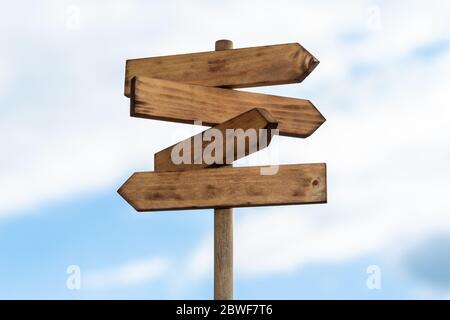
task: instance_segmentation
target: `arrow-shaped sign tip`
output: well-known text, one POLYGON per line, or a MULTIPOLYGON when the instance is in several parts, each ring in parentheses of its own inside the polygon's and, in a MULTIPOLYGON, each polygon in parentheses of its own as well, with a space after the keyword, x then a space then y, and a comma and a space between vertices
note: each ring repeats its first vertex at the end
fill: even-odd
POLYGON ((320 111, 315 106, 310 100, 308 100, 312 107, 315 109, 317 121, 315 124, 315 128, 306 136, 304 137, 307 137, 311 135, 322 125, 326 122, 326 119, 320 111))
POLYGON ((319 60, 312 56, 312 60, 311 58, 309 63, 308 70, 311 73, 317 66, 320 62, 319 60))
POLYGON ((314 57, 311 53, 298 43, 296 43, 299 47, 300 48, 297 53, 297 60, 299 64, 300 62, 300 68, 298 81, 301 82, 317 67, 320 62, 317 58, 314 57))
POLYGON ((134 191, 127 190, 129 189, 128 185, 133 179, 136 173, 133 173, 122 185, 117 191, 118 194, 131 206, 137 211, 140 212, 144 211, 140 209, 138 205, 136 205, 132 199, 131 200, 130 196, 134 191))

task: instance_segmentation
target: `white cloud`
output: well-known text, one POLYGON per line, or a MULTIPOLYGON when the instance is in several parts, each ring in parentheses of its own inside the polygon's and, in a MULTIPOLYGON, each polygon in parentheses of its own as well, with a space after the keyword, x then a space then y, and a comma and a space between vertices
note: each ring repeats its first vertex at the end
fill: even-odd
POLYGON ((157 280, 166 275, 170 266, 170 262, 167 258, 153 257, 152 258, 140 260, 131 261, 122 265, 102 270, 87 272, 87 274, 82 276, 82 287, 90 290, 106 289, 111 287, 141 285, 157 280))
POLYGON ((415 295, 419 298, 417 299, 430 300, 450 300, 450 292, 443 290, 439 290, 434 287, 426 286, 421 286, 419 287, 418 287, 415 293, 415 295))
MULTIPOLYGON (((236 272, 248 277, 292 270, 313 263, 330 263, 347 260, 363 255, 375 253, 387 255, 400 252, 408 244, 436 233, 450 231, 450 203, 447 195, 450 178, 449 159, 450 131, 448 124, 450 113, 446 104, 450 97, 450 93, 445 89, 450 83, 446 78, 450 59, 448 55, 434 64, 432 76, 425 83, 417 74, 427 75, 429 66, 411 61, 412 69, 407 64, 397 70, 408 83, 396 82, 388 78, 391 93, 385 98, 375 90, 366 90, 364 98, 355 98, 356 110, 351 113, 332 117, 313 137, 300 143, 292 139, 280 138, 278 150, 283 163, 328 162, 328 204, 317 206, 259 208, 237 213, 236 225, 235 246, 236 272)), ((199 243, 191 260, 197 265, 207 265, 211 259, 211 248, 204 245, 213 241, 208 238, 199 243), (203 257, 203 264, 198 260, 203 257)), ((203 273, 211 272, 210 268, 203 273)))
MULTIPOLYGON (((226 8, 214 3, 180 1, 161 4, 128 3, 124 7, 81 3, 81 29, 68 35, 61 17, 51 24, 53 32, 47 33, 49 24, 40 29, 35 27, 45 14, 65 13, 63 10, 44 11, 20 29, 12 19, 3 22, 13 34, 17 32, 25 43, 30 37, 47 45, 39 54, 50 59, 32 64, 37 70, 21 70, 24 59, 22 43, 17 43, 17 52, 6 57, 9 73, 15 69, 14 82, 7 85, 17 90, 2 108, 0 144, 2 149, 0 172, 0 216, 26 212, 28 208, 59 199, 106 189, 117 189, 115 183, 133 171, 151 169, 153 153, 189 135, 189 126, 128 118, 128 102, 122 94, 124 60, 128 58, 213 49, 214 40, 225 37, 233 39, 237 47, 299 41, 321 60, 321 64, 307 80, 300 85, 250 90, 310 98, 329 120, 311 137, 303 141, 286 138, 279 139, 279 148, 272 146, 265 152, 279 149, 282 163, 327 162, 329 173, 329 204, 321 206, 257 209, 261 214, 247 214, 236 222, 236 255, 237 271, 247 275, 291 270, 313 262, 330 262, 399 246, 417 236, 425 236, 439 229, 448 231, 450 226, 448 195, 450 144, 449 114, 450 56, 448 51, 434 59, 422 60, 411 54, 418 48, 449 37, 450 3, 446 1, 375 1, 355 2, 241 1, 227 2, 226 8), (26 100, 23 89, 37 84, 29 80, 31 74, 46 74, 57 61, 52 54, 63 61, 56 66, 65 71, 52 86, 26 100), (371 30, 367 25, 367 7, 374 4, 379 6, 381 30, 371 30), (368 74, 356 75, 351 71, 362 65, 370 68, 368 74), (344 39, 353 36, 359 39, 352 41, 344 39)), ((211 240, 205 237, 194 251, 188 265, 191 274, 200 277, 211 270, 211 240)))
MULTIPOLYGON (((319 74, 324 69, 325 77, 314 77, 314 83, 324 88, 323 95, 313 100, 329 121, 309 139, 299 142, 293 139, 281 138, 278 147, 282 163, 328 162, 329 204, 320 207, 314 206, 245 210, 236 214, 244 217, 236 219, 235 252, 236 273, 250 277, 291 270, 313 263, 332 263, 374 253, 385 255, 399 251, 412 241, 425 238, 439 231, 448 233, 450 229, 450 205, 447 194, 450 177, 449 160, 450 130, 448 126, 450 112, 448 107, 450 78, 450 55, 448 51, 434 59, 422 60, 411 55, 415 48, 442 39, 443 34, 434 30, 429 23, 432 16, 437 25, 446 22, 447 13, 438 14, 439 7, 433 7, 433 13, 421 17, 411 32, 423 24, 426 30, 417 37, 407 33, 408 24, 416 15, 407 16, 403 13, 389 8, 386 34, 375 34, 373 44, 364 42, 356 48, 343 43, 328 53, 315 73, 319 74), (349 73, 350 66, 367 59, 375 64, 372 73, 357 79, 349 73), (325 64, 337 64, 343 60, 334 73, 327 73, 325 64), (408 39, 394 43, 403 31, 408 39), (394 19, 403 23, 394 25, 394 19)), ((193 260, 196 265, 210 265, 203 273, 212 272, 211 259, 212 249, 204 244, 213 242, 207 237, 198 244, 193 260), (203 264, 198 260, 203 257, 203 264)))
MULTIPOLYGON (((12 52, 6 58, 10 70, 15 70, 15 88, 31 88, 28 70, 21 71, 22 64, 36 69, 35 73, 44 75, 48 69, 53 74, 60 66, 64 72, 54 88, 45 89, 31 100, 23 99, 19 106, 12 91, 0 122, 5 133, 0 139, 0 143, 5 153, 0 170, 0 216, 24 212, 42 203, 110 187, 130 172, 138 169, 151 169, 153 152, 176 141, 170 138, 175 131, 183 130, 179 137, 185 137, 184 126, 146 120, 131 120, 128 116, 128 102, 122 95, 124 59, 131 57, 203 50, 213 47, 213 41, 225 35, 235 40, 236 46, 246 46, 284 42, 300 41, 322 60, 322 65, 299 89, 326 88, 327 94, 319 98, 326 103, 317 106, 327 115, 340 106, 334 104, 346 88, 354 87, 352 79, 341 77, 354 62, 369 60, 382 64, 386 60, 393 59, 416 45, 442 36, 433 26, 445 20, 448 10, 441 10, 448 2, 435 6, 426 5, 431 15, 423 15, 420 7, 417 15, 403 12, 402 6, 388 2, 379 2, 384 27, 390 32, 378 33, 366 29, 366 9, 371 3, 354 2, 321 4, 316 2, 298 4, 294 1, 230 3, 224 8, 202 2, 150 5, 144 3, 124 4, 118 1, 106 6, 80 1, 81 25, 79 32, 65 30, 65 4, 49 1, 46 6, 36 8, 25 26, 18 28, 16 20, 8 19, 1 22, 11 31, 19 34, 13 48, 19 52, 31 51, 22 47, 30 40, 44 40, 36 52, 44 56, 52 54, 60 55, 61 65, 55 65, 55 59, 40 60, 12 52), (360 32, 370 35, 368 39, 356 45, 341 43, 337 40, 343 33, 360 32), (120 38, 120 47, 96 47, 99 38, 115 42, 120 31, 128 36, 120 38), (414 30, 420 30, 420 35, 408 33, 408 23, 414 21, 414 30), (138 23, 139 29, 126 24, 127 16, 138 23), (198 17, 189 21, 190 30, 185 30, 187 17, 198 17), (180 37, 180 30, 197 35, 180 37), (57 47, 49 46, 52 39, 59 41, 57 47), (432 14, 442 17, 430 23, 432 14), (143 34, 150 39, 147 45, 142 40, 143 34), (271 15, 272 24, 267 24, 266 15, 271 15), (96 50, 83 50, 86 45, 96 50), (172 10, 181 6, 186 10, 172 10), (77 94, 73 100, 73 89, 77 94), (406 23, 395 24, 399 20, 406 23)), ((363 81, 352 92, 354 103, 361 106, 366 98, 373 95, 367 87, 373 85, 373 81, 363 81)), ((354 130, 353 114, 348 117, 352 125, 346 129, 354 130)), ((396 79, 397 73, 389 77, 396 79)))

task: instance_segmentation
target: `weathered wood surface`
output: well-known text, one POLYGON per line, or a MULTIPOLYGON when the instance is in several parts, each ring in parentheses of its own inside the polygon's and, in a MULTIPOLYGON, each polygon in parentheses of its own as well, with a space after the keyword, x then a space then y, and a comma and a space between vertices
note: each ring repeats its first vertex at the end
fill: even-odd
POLYGON ((214 211, 214 300, 229 300, 233 299, 233 208, 216 208, 214 211))
POLYGON ((266 109, 278 123, 278 128, 281 135, 299 137, 306 137, 312 134, 326 120, 309 100, 290 98, 264 94, 186 84, 172 81, 143 77, 136 77, 133 81, 133 93, 131 101, 131 116, 186 123, 192 123, 196 120, 200 120, 206 125, 214 126, 256 107, 266 109))
MULTIPOLYGON (((215 208, 214 211, 214 300, 233 300, 233 214, 233 208, 215 208)), ((215 50, 220 51, 233 49, 233 41, 224 39, 215 42, 215 50)), ((270 115, 266 115, 265 119, 268 119, 270 115)))
POLYGON ((221 166, 225 164, 230 164, 234 161, 265 148, 270 144, 272 136, 272 130, 277 128, 277 123, 265 109, 255 108, 225 122, 156 153, 154 157, 154 171, 167 171, 190 170, 221 166), (179 163, 182 157, 187 163, 179 163), (174 164, 174 160, 180 160, 174 164), (183 155, 186 151, 187 156, 183 155))
POLYGON ((303 81, 314 69, 320 62, 298 43, 290 44, 275 45, 217 51, 184 54, 127 60, 125 76, 125 95, 129 97, 131 92, 130 87, 130 80, 136 76, 144 76, 206 86, 225 87, 231 88, 273 85, 299 82, 303 81))
POLYGON ((261 206, 299 204, 326 203, 326 164, 297 164, 295 165, 279 165, 277 174, 269 175, 262 175, 261 171, 265 167, 231 167, 211 168, 199 170, 168 172, 138 172, 133 174, 117 192, 138 211, 152 211, 194 209, 261 206))

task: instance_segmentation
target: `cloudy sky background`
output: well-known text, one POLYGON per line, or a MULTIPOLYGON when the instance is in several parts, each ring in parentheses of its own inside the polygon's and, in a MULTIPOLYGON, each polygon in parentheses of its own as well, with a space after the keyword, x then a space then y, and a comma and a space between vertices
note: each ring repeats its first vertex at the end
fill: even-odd
POLYGON ((16 1, 5 4, 0 14, 0 133, 0 298, 38 298, 83 299, 91 298, 212 299, 212 210, 137 214, 115 191, 132 172, 152 170, 154 153, 205 128, 129 117, 129 100, 123 96, 125 59, 213 50, 215 39, 232 39, 236 48, 272 44, 300 42, 322 62, 302 84, 245 89, 251 91, 311 99, 328 121, 307 140, 279 136, 266 151, 240 161, 239 165, 274 163, 268 153, 275 154, 280 163, 326 162, 328 166, 328 204, 321 205, 235 209, 235 297, 244 299, 355 298, 381 299, 386 298, 450 298, 450 125, 450 2, 443 1, 277 1, 16 1), (81 271, 81 290, 67 289, 67 266, 78 265, 81 271), (381 269, 381 290, 370 290, 366 284, 368 267, 374 265, 381 269))

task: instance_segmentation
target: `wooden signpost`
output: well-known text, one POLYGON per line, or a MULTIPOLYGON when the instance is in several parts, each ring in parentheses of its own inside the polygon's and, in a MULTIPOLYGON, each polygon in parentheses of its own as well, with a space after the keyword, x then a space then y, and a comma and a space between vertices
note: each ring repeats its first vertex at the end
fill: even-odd
POLYGON ((201 119, 204 125, 217 125, 255 107, 264 108, 274 117, 279 124, 280 135, 299 137, 305 138, 313 133, 320 125, 324 123, 325 119, 309 100, 305 100, 233 90, 192 85, 170 81, 143 77, 137 77, 132 81, 134 90, 131 102, 131 116, 178 122, 190 123, 201 119))
POLYGON ((234 118, 224 122, 195 136, 180 142, 155 154, 154 161, 155 171, 174 171, 199 169, 226 164, 231 164, 232 162, 257 151, 261 150, 270 143, 272 135, 264 136, 258 134, 251 144, 246 142, 244 147, 241 153, 237 150, 239 142, 235 136, 227 135, 227 130, 233 129, 233 131, 241 129, 245 131, 249 129, 255 129, 255 133, 259 133, 261 129, 269 130, 268 133, 277 128, 278 124, 265 109, 255 108, 241 114, 234 118), (221 161, 214 161, 210 163, 205 163, 203 156, 207 148, 211 145, 211 141, 205 141, 205 137, 214 137, 213 130, 217 130, 223 138, 220 142, 220 146, 223 151, 220 157, 216 157, 221 161), (172 156, 173 152, 177 152, 176 147, 188 147, 191 152, 189 152, 189 159, 188 163, 175 164, 172 160, 172 156), (199 150, 195 152, 195 141, 202 141, 199 150), (234 139, 233 143, 228 143, 230 139, 234 139))
POLYGON ((212 128, 169 147, 155 154, 154 172, 135 172, 118 190, 119 194, 138 211, 158 211, 214 208, 214 298, 224 300, 233 298, 233 207, 242 207, 326 203, 327 199, 326 164, 298 164, 277 166, 274 171, 265 166, 247 167, 233 167, 232 162, 267 147, 276 129, 280 135, 304 138, 310 136, 326 120, 309 100, 282 97, 270 95, 232 90, 238 88, 302 82, 320 62, 297 43, 238 49, 233 49, 232 41, 219 39, 216 43, 216 51, 130 60, 126 62, 125 93, 131 100, 131 116, 186 123, 198 121, 212 128))
POLYGON ((135 76, 146 76, 151 78, 162 79, 205 86, 235 88, 263 86, 301 82, 312 72, 319 62, 307 51, 297 43, 247 48, 232 50, 232 42, 221 41, 215 51, 148 58, 128 60, 126 64, 125 85, 125 95, 130 97, 131 93, 130 83, 135 76))
POLYGON ((135 172, 118 191, 137 211, 151 211, 218 208, 264 206, 295 204, 322 203, 326 202, 325 178, 326 164, 303 164, 299 165, 280 165, 276 174, 272 175, 261 175, 261 167, 228 167, 197 170, 189 170, 177 172, 135 172))

